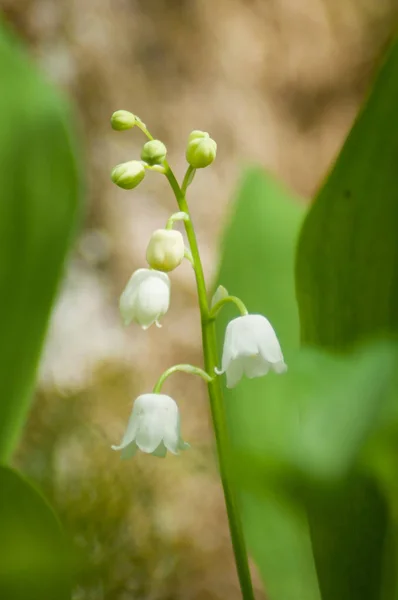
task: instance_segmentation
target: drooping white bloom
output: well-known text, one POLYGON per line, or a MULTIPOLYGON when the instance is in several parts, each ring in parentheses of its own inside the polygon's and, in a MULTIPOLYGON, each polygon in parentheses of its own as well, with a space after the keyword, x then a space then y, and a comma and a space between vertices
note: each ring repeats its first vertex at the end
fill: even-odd
POLYGON ((263 315, 245 315, 230 321, 226 330, 222 360, 222 369, 215 371, 219 374, 226 373, 227 387, 235 387, 243 375, 252 378, 263 376, 270 370, 280 373, 284 373, 287 369, 278 339, 269 321, 263 315))
POLYGON ((134 272, 120 298, 120 312, 125 325, 129 325, 133 321, 141 325, 144 330, 148 329, 154 322, 160 328, 159 319, 168 311, 170 300, 170 279, 166 273, 149 269, 139 269, 134 272))
POLYGON ((178 454, 180 450, 188 449, 189 445, 182 440, 180 432, 180 419, 178 406, 172 398, 164 394, 148 393, 139 396, 135 401, 125 434, 119 446, 111 446, 115 450, 122 450, 121 458, 131 458, 139 448, 143 453, 150 453, 159 457, 165 457, 168 449, 172 454, 178 454))

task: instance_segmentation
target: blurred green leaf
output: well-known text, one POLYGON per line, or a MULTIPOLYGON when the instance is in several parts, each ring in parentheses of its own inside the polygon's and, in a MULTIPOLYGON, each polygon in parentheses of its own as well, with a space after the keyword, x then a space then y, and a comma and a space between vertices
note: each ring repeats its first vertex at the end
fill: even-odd
POLYGON ((68 111, 63 101, 37 71, 0 23, 0 69, 2 90, 0 96, 0 186, 1 192, 0 215, 0 376, 2 396, 0 406, 0 459, 7 459, 14 447, 28 410, 36 368, 49 316, 66 255, 76 224, 79 202, 79 180, 76 163, 76 147, 71 137, 68 111))
POLYGON ((6 467, 0 467, 0 555, 0 598, 7 600, 69 600, 71 596, 67 547, 55 515, 42 497, 30 484, 14 471, 6 467))
POLYGON ((370 95, 350 133, 334 166, 307 216, 300 236, 297 263, 297 293, 303 342, 336 348, 344 347, 369 335, 397 332, 398 328, 398 120, 397 112, 398 94, 398 43, 395 43, 375 82, 370 95))
POLYGON ((240 422, 240 433, 244 442, 241 447, 244 453, 251 451, 267 467, 269 474, 286 480, 288 474, 295 483, 301 480, 302 485, 331 486, 334 481, 341 480, 349 475, 353 464, 366 442, 383 423, 385 410, 389 402, 390 389, 398 363, 398 352, 394 344, 375 343, 346 356, 338 356, 313 349, 300 350, 290 361, 288 372, 283 377, 269 376, 266 399, 260 395, 250 396, 240 422))
POLYGON ((352 466, 358 455, 383 421, 389 398, 390 387, 396 373, 398 353, 396 346, 378 343, 347 356, 335 356, 314 350, 304 350, 291 360, 289 372, 282 377, 270 378, 269 397, 250 399, 250 409, 257 419, 241 419, 242 434, 248 442, 233 456, 239 482, 267 501, 271 490, 281 504, 309 512, 312 537, 316 550, 322 594, 339 585, 346 595, 337 597, 356 597, 361 589, 364 596, 378 598, 382 583, 383 553, 379 554, 366 572, 361 571, 361 565, 373 556, 373 548, 386 543, 385 534, 388 517, 388 508, 381 491, 376 492, 381 510, 374 512, 374 483, 366 469, 353 474, 352 466), (352 524, 359 517, 365 521, 361 529, 353 529, 352 524), (346 540, 346 546, 342 554, 339 542, 343 536, 346 540), (371 493, 363 496, 367 483, 371 493), (347 578, 348 573, 355 573, 355 577, 347 578), (351 502, 347 504, 347 489, 351 502))
MULTIPOLYGON (((398 119, 397 115, 398 91, 398 43, 395 42, 364 106, 329 176, 320 191, 305 221, 299 241, 297 265, 297 288, 303 343, 330 348, 345 348, 367 337, 396 334, 398 323, 398 119)), ((382 564, 382 556, 390 536, 385 499, 381 496, 379 484, 354 468, 346 484, 330 493, 328 506, 313 506, 309 514, 314 549, 323 599, 362 600, 380 598, 382 585, 382 572, 388 561, 382 564)), ((394 581, 390 573, 385 573, 385 580, 394 581)), ((392 597, 383 586, 384 598, 392 597)))
MULTIPOLYGON (((296 241, 304 210, 298 201, 269 175, 259 168, 247 170, 241 184, 237 199, 232 208, 232 215, 224 237, 220 270, 217 283, 225 286, 231 294, 239 296, 251 312, 263 313, 271 320, 281 341, 288 363, 298 346, 299 330, 297 309, 294 296, 294 254, 296 241)), ((263 577, 267 593, 271 600, 319 600, 319 595, 305 512, 301 508, 284 501, 269 487, 269 495, 260 497, 255 492, 244 490, 241 495, 244 525, 250 549, 263 577)), ((242 382, 234 389, 225 391, 226 409, 233 443, 236 448, 246 449, 248 428, 258 426, 258 418, 255 411, 251 410, 251 403, 263 402, 268 396, 271 377, 242 382)), ((227 306, 218 319, 219 340, 222 340, 226 324, 236 313, 227 306)))

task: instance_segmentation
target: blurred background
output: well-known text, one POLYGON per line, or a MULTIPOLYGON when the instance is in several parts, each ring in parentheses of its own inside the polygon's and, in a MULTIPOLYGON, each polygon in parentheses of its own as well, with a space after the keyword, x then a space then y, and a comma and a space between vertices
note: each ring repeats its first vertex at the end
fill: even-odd
POLYGON ((0 0, 0 9, 49 79, 68 95, 76 109, 87 180, 85 220, 73 250, 51 324, 42 361, 35 402, 14 463, 39 484, 55 507, 81 555, 73 600, 175 600, 234 599, 239 597, 203 382, 179 374, 168 380, 167 391, 180 403, 184 435, 193 448, 181 457, 161 461, 142 455, 123 463, 109 448, 120 440, 134 396, 151 389, 158 374, 177 361, 201 364, 200 332, 193 275, 188 264, 172 274, 173 300, 162 329, 122 328, 118 312, 118 298, 133 270, 145 265, 145 247, 152 230, 162 226, 176 206, 166 181, 154 172, 132 193, 111 185, 109 174, 113 165, 138 157, 144 138, 138 131, 119 133, 110 130, 109 117, 117 108, 138 113, 154 135, 166 143, 171 164, 180 178, 185 171, 185 143, 191 129, 205 129, 218 143, 217 162, 197 175, 189 196, 209 283, 217 274, 219 241, 243 166, 256 163, 272 171, 304 199, 311 198, 347 134, 381 53, 390 39, 398 14, 396 0, 178 0, 0 0))

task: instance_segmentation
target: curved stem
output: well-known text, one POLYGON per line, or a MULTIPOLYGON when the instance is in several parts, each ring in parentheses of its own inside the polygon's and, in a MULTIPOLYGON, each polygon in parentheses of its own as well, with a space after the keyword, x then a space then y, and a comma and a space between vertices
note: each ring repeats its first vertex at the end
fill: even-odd
POLYGON ((160 377, 155 385, 153 389, 153 393, 160 393, 162 387, 165 381, 168 377, 176 372, 183 372, 191 374, 200 376, 204 381, 209 382, 213 379, 210 375, 200 368, 189 364, 178 364, 166 370, 160 377))
POLYGON ((170 230, 172 229, 175 222, 180 221, 184 221, 189 220, 189 216, 186 212, 179 211, 179 212, 172 214, 169 218, 166 224, 166 230, 170 230))
POLYGON ((229 302, 234 303, 240 311, 241 316, 244 316, 248 314, 248 310, 242 301, 238 297, 234 296, 227 296, 217 301, 211 309, 210 314, 210 318, 214 319, 219 311, 222 307, 224 305, 229 302))

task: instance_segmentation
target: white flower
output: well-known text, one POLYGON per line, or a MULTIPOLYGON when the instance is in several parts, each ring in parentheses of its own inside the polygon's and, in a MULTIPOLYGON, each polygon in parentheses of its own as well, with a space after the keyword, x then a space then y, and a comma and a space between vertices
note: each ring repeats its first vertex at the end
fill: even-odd
POLYGON ((141 325, 144 330, 148 328, 154 323, 160 328, 159 319, 168 311, 170 300, 170 281, 167 274, 159 271, 147 269, 139 269, 134 272, 120 298, 120 312, 126 326, 133 321, 141 325))
POLYGON ((178 407, 175 401, 167 395, 155 393, 148 393, 139 396, 135 401, 125 434, 119 446, 111 446, 115 450, 122 450, 121 458, 129 458, 133 456, 138 448, 145 453, 150 453, 159 457, 164 457, 168 450, 174 454, 178 454, 180 450, 184 450, 190 446, 182 440, 180 433, 180 419, 178 407))
POLYGON ((259 377, 267 374, 270 369, 278 373, 284 373, 287 369, 279 342, 269 321, 263 315, 245 315, 230 321, 227 327, 224 344, 221 371, 215 370, 219 374, 226 373, 227 387, 231 388, 236 386, 244 374, 249 378, 259 377))

